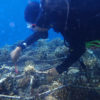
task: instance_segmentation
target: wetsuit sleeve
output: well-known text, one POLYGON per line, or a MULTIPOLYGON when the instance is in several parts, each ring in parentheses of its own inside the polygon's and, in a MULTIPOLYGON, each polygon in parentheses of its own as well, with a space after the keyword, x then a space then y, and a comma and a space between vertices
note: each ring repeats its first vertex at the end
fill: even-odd
POLYGON ((42 38, 43 39, 49 38, 48 37, 48 31, 44 31, 46 32, 36 32, 30 36, 25 40, 19 44, 17 45, 23 49, 30 45, 38 40, 42 38))
POLYGON ((76 44, 72 45, 71 46, 69 51, 70 53, 68 56, 63 62, 62 64, 56 67, 57 72, 60 74, 65 71, 67 71, 69 67, 81 57, 81 56, 85 51, 85 46, 83 43, 81 44, 74 45, 76 44))

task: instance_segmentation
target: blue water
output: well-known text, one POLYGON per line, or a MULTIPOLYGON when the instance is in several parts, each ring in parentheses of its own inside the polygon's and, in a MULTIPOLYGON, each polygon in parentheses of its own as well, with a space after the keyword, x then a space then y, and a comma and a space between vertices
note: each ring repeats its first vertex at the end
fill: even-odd
MULTIPOLYGON (((0 0, 0 47, 2 47, 6 45, 12 45, 20 40, 23 40, 31 34, 32 34, 32 31, 26 28, 26 23, 24 17, 24 10, 27 4, 31 1, 33 0, 0 0)), ((57 33, 52 30, 54 29, 50 29, 49 31, 50 35, 49 33, 49 38, 50 40, 55 38, 56 37, 61 37, 61 35, 59 34, 55 34, 57 33)))

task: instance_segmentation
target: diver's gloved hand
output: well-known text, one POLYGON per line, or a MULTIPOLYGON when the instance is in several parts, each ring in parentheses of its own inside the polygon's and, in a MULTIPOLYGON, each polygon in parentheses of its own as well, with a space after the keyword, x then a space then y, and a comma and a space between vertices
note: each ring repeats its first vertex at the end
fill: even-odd
POLYGON ((36 73, 42 74, 46 74, 52 76, 56 76, 60 74, 55 70, 57 69, 53 68, 51 69, 50 69, 46 71, 41 71, 35 70, 36 73))
POLYGON ((54 76, 58 76, 59 74, 55 68, 51 68, 53 69, 49 69, 47 73, 49 74, 47 75, 54 76))
POLYGON ((12 60, 13 60, 14 63, 17 61, 20 55, 21 49, 21 47, 16 47, 11 53, 10 55, 12 60))
POLYGON ((53 69, 49 69, 47 73, 46 79, 49 83, 50 82, 58 78, 60 74, 59 74, 55 68, 51 68, 53 69))
POLYGON ((53 68, 46 71, 39 71, 35 70, 36 73, 41 77, 43 74, 45 76, 45 80, 50 82, 57 78, 59 75, 59 73, 55 70, 57 69, 53 68))
MULTIPOLYGON (((32 74, 36 80, 41 80, 39 81, 43 83, 40 84, 46 84, 50 83, 55 80, 58 79, 59 76, 58 73, 57 73, 55 68, 52 68, 52 69, 44 71, 39 71, 36 69, 35 68, 32 72, 32 74)), ((30 70, 29 73, 30 75, 30 70)))

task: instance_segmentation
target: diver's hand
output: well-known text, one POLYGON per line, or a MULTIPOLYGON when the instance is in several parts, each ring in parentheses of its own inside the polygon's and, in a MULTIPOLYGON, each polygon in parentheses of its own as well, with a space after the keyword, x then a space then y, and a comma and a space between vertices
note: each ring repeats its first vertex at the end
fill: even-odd
POLYGON ((42 74, 46 74, 50 76, 56 76, 60 74, 55 70, 57 69, 53 68, 51 69, 50 69, 46 71, 41 71, 35 70, 36 73, 42 74))
POLYGON ((55 68, 50 69, 48 71, 48 75, 52 76, 56 76, 55 77, 59 75, 59 74, 55 68))
POLYGON ((14 64, 16 62, 20 55, 21 49, 21 47, 16 47, 11 53, 10 55, 12 60, 13 60, 14 64))
POLYGON ((55 68, 51 68, 53 69, 49 69, 47 74, 46 79, 48 82, 51 82, 59 77, 59 73, 57 72, 55 68))
POLYGON ((35 75, 40 76, 38 77, 43 77, 41 76, 45 77, 42 79, 45 80, 47 82, 51 82, 59 77, 59 73, 57 72, 55 68, 52 68, 52 69, 45 71, 39 71, 35 69, 34 71, 35 75))

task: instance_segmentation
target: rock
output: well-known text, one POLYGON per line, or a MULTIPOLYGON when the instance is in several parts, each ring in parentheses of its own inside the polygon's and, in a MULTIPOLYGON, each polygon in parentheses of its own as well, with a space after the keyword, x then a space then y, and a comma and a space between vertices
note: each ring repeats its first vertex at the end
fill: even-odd
POLYGON ((80 70, 78 68, 74 67, 70 67, 68 73, 66 74, 75 74, 79 72, 80 70))

